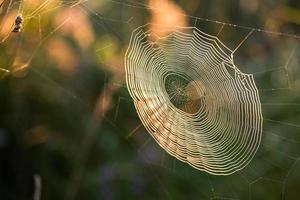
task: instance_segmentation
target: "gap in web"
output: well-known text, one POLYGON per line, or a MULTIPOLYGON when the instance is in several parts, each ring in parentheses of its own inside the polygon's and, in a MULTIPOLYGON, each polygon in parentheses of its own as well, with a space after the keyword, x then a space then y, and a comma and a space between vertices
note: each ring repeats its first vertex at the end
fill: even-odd
MULTIPOLYGON (((234 176, 241 181, 231 181, 235 178, 221 178, 208 175, 192 169, 166 154, 150 137, 140 124, 132 125, 133 130, 128 130, 129 137, 125 134, 129 143, 138 144, 137 153, 142 155, 142 159, 145 159, 146 164, 153 165, 154 171, 156 166, 166 169, 165 173, 178 174, 184 179, 196 177, 199 179, 199 185, 209 185, 200 192, 208 198, 217 199, 243 199, 239 192, 247 189, 249 199, 255 199, 254 193, 257 189, 258 185, 273 185, 272 187, 279 188, 282 194, 285 194, 288 179, 294 172, 294 167, 298 165, 299 149, 296 148, 300 139, 298 133, 299 105, 298 86, 299 68, 297 59, 299 52, 297 45, 298 41, 295 37, 280 37, 254 30, 254 32, 241 45, 234 55, 235 60, 238 67, 242 72, 254 74, 257 81, 261 96, 263 110, 265 118, 263 138, 263 142, 257 157, 246 169, 234 176), (295 107, 293 117, 286 119, 282 119, 281 114, 290 107, 295 107), (278 177, 269 172, 269 169, 274 167, 283 170, 282 175, 278 177), (268 48, 270 54, 260 55, 258 54, 261 48, 268 48), (242 189, 238 186, 231 186, 230 182, 237 182, 244 185, 242 189), (155 151, 159 152, 158 158, 151 158, 151 151, 155 151), (261 42, 267 40, 268 47, 258 46, 261 42), (277 52, 283 48, 289 50, 282 52, 277 52), (257 49, 257 51, 251 52, 250 48, 257 49), (228 185, 229 188, 224 189, 224 185, 228 185), (268 81, 264 83, 265 78, 268 77, 268 81), (279 59, 272 60, 272 56, 279 59), (143 137, 140 139, 134 139, 137 137, 143 137), (280 149, 278 147, 285 147, 289 147, 280 149), (139 136, 142 134, 146 136, 139 136)), ((95 26, 100 26, 106 31, 108 36, 115 34, 120 37, 113 28, 110 28, 110 22, 118 24, 125 24, 130 31, 139 20, 129 16, 125 20, 103 16, 87 6, 81 6, 74 1, 71 5, 59 5, 58 8, 65 6, 79 5, 89 17, 94 16, 95 26)), ((197 27, 205 23, 215 24, 217 28, 209 34, 216 35, 222 39, 222 35, 234 35, 234 37, 221 40, 233 48, 239 45, 252 29, 246 31, 239 27, 229 26, 196 18, 198 23, 193 24, 197 27), (225 34, 233 31, 237 32, 234 34, 225 34)), ((121 87, 120 92, 117 91, 112 110, 112 118, 109 112, 106 118, 114 125, 118 127, 118 120, 121 120, 128 115, 121 110, 129 104, 133 106, 128 95, 125 91, 126 87, 123 82, 106 82, 105 84, 111 84, 121 87)), ((25 63, 27 68, 35 57, 35 52, 39 50, 46 39, 50 38, 65 24, 63 23, 54 27, 47 28, 39 24, 39 28, 35 30, 40 35, 40 39, 34 43, 32 53, 25 57, 25 63)), ((44 13, 40 11, 43 7, 41 3, 40 6, 24 16, 25 21, 31 18, 35 19, 37 23, 42 23, 44 13)), ((148 9, 145 5, 140 4, 117 2, 111 1, 113 5, 120 4, 124 5, 123 9, 135 7, 143 12, 148 9)), ((21 56, 25 54, 22 50, 22 42, 27 42, 25 36, 20 36, 23 37, 15 49, 20 50, 21 56)), ((107 46, 96 50, 99 55, 112 46, 108 43, 107 46)), ((157 177, 159 184, 168 185, 162 183, 167 180, 157 177)), ((3 43, 14 37, 10 35, 3 41, 3 43)), ((71 91, 64 89, 67 95, 73 95, 71 91)), ((167 195, 172 195, 168 191, 168 187, 164 185, 167 195)), ((27 28, 25 22, 24 33, 26 33, 27 28)), ((57 88, 64 87, 59 85, 52 86, 57 88)), ((74 95, 77 100, 81 98, 74 95)), ((135 113, 133 108, 130 113, 135 113)))

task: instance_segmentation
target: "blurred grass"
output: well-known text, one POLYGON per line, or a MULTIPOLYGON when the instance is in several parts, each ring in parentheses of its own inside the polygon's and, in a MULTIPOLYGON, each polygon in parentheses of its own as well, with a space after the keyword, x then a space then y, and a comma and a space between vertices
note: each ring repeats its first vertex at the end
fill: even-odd
MULTIPOLYGON (((5 39, 0 45, 0 68, 10 70, 10 74, 0 70, 0 199, 31 199, 34 192, 33 174, 40 174, 42 182, 42 199, 202 199, 281 199, 284 192, 284 199, 297 199, 299 195, 298 189, 300 184, 299 165, 291 156, 296 159, 300 156, 299 135, 299 128, 265 121, 264 126, 263 144, 254 160, 241 172, 229 177, 215 177, 196 170, 168 156, 151 138, 142 126, 130 138, 125 137, 140 124, 124 82, 123 56, 133 29, 152 20, 168 23, 178 23, 177 17, 174 21, 164 21, 165 14, 159 15, 157 20, 145 1, 122 1, 118 3, 108 0, 87 2, 71 8, 74 2, 56 0, 37 10, 45 1, 22 1, 24 22, 22 31, 17 34, 10 33, 11 22, 5 29, 4 24, 7 20, 12 22, 18 13, 20 1, 4 1, 0 18, 0 40, 5 39), (6 12, 9 2, 14 6, 6 12)), ((234 58, 238 67, 244 72, 251 73, 268 70, 284 66, 293 48, 297 48, 287 69, 294 89, 287 91, 278 90, 260 93, 263 104, 286 103, 287 105, 271 106, 263 105, 264 117, 284 122, 299 124, 300 105, 290 106, 299 102, 299 47, 294 45, 299 41, 294 39, 256 32, 236 53, 234 58)), ((297 34, 299 32, 300 6, 299 1, 273 1, 269 0, 259 1, 234 0, 227 2, 219 0, 209 1, 195 1, 179 0, 167 2, 168 6, 192 16, 202 17, 237 24, 297 34)), ((259 89, 286 87, 286 77, 283 70, 255 75, 259 89)), ((247 35, 247 30, 224 26, 218 37, 232 49, 247 35)), ((222 28, 220 24, 197 20, 196 26, 210 34, 216 34, 222 28)), ((195 19, 178 15, 184 23, 195 24, 195 19)))

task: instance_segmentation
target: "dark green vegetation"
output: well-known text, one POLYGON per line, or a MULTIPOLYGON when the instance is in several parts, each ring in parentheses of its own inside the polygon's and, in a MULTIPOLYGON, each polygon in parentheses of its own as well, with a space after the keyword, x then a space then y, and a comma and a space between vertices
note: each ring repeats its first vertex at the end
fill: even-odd
MULTIPOLYGON (((299 35, 300 25, 300 1, 284 0, 233 0, 191 1, 185 0, 169 1, 169 6, 161 16, 149 8, 146 1, 112 1, 108 0, 92 1, 72 7, 74 1, 39 1, 35 4, 28 0, 20 1, 8 0, 3 2, 0 19, 0 68, 5 70, 0 70, 0 199, 32 199, 33 194, 38 190, 34 181, 40 179, 42 184, 41 199, 45 200, 98 199, 205 199, 277 200, 281 199, 290 200, 299 198, 300 176, 300 163, 298 159, 300 155, 300 68, 298 39, 293 36, 266 33, 255 30, 234 54, 234 59, 238 68, 244 73, 254 73, 255 80, 260 93, 264 118, 264 130, 260 148, 256 155, 246 168, 230 176, 212 176, 196 170, 166 154, 155 142, 141 125, 126 88, 123 61, 125 52, 133 29, 148 22, 167 21, 163 16, 170 16, 173 10, 181 10, 188 15, 207 18, 230 23, 299 35), (24 19, 21 32, 6 34, 4 26, 7 20, 10 28, 13 23, 20 7, 24 19)), ((217 35, 230 49, 235 49, 245 37, 251 29, 236 27, 180 15, 174 21, 183 21, 189 26, 195 25, 201 30, 212 35, 217 35)), ((153 7, 165 9, 165 5, 157 4, 153 7)), ((182 80, 180 84, 188 84, 182 80)))

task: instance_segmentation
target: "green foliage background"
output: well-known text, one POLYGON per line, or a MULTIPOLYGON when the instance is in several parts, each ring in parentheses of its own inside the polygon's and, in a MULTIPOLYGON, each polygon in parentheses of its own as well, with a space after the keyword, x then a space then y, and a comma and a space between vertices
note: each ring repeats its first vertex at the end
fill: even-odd
MULTIPOLYGON (((262 145, 252 162, 242 171, 230 176, 213 176, 194 169, 176 160, 167 154, 159 147, 141 125, 126 88, 123 61, 124 55, 133 29, 150 21, 151 13, 146 1, 118 1, 103 0, 84 3, 82 7, 95 35, 94 42, 87 48, 83 48, 71 35, 59 31, 55 20, 60 9, 69 7, 75 3, 71 1, 57 1, 58 9, 41 13, 40 18, 25 19, 23 30, 19 33, 10 35, 8 39, 0 44, 0 67, 11 71, 15 56, 25 56, 26 61, 34 55, 28 67, 15 73, 3 74, 0 83, 0 199, 31 199, 35 190, 33 177, 39 175, 42 182, 41 199, 49 200, 58 199, 210 199, 218 200, 227 199, 257 200, 262 199, 283 199, 290 200, 299 198, 300 177, 298 160, 300 152, 299 116, 300 112, 299 77, 300 73, 299 64, 300 49, 297 45, 298 39, 255 31, 236 53, 234 58, 240 70, 247 73, 266 72, 255 75, 257 85, 261 92, 262 107, 265 120, 262 145), (74 71, 65 73, 55 66, 59 64, 49 54, 49 40, 55 38, 63 40, 78 61, 74 71), (35 41, 40 29, 43 33, 42 42, 35 41), (138 128, 131 136, 126 136, 138 128), (292 55, 289 64, 286 60, 292 55), (42 19, 40 26, 37 19, 42 19), (283 66, 288 65, 287 71, 283 66), (29 53, 29 57, 24 54, 29 53)), ((188 15, 212 19, 245 26, 261 28, 294 34, 299 34, 300 16, 300 3, 295 0, 264 0, 260 1, 232 0, 193 1, 177 0, 175 3, 188 15)), ((250 30, 231 26, 224 26, 219 37, 226 45, 234 49, 250 30)), ((215 35, 223 24, 187 17, 188 22, 207 33, 215 35)), ((4 20, 5 14, 2 10, 0 21, 4 20)), ((14 7, 18 8, 19 1, 14 1, 14 7)))

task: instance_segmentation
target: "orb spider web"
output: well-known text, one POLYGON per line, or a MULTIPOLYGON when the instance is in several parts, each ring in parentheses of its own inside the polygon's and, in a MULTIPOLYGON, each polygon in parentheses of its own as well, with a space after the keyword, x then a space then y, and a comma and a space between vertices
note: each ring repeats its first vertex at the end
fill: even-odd
MULTIPOLYGON (((278 199, 289 199, 290 192, 294 192, 292 183, 297 180, 297 170, 299 166, 299 143, 300 139, 297 133, 300 126, 297 121, 298 117, 299 99, 298 92, 299 88, 297 64, 297 58, 299 51, 297 44, 300 36, 281 32, 276 32, 193 16, 186 16, 192 26, 211 35, 217 36, 227 46, 234 50, 236 64, 243 73, 252 74, 255 80, 260 97, 264 121, 261 145, 253 159, 245 168, 235 174, 224 177, 214 176, 200 172, 182 163, 171 157, 162 149, 158 145, 147 132, 139 121, 134 109, 133 102, 127 91, 127 87, 123 79, 111 78, 108 71, 104 81, 103 96, 108 99, 114 94, 112 101, 112 106, 103 116, 103 120, 110 129, 115 130, 120 139, 126 141, 135 151, 138 161, 133 163, 143 168, 155 178, 153 178, 160 187, 164 197, 170 198, 174 197, 172 181, 180 180, 187 184, 192 180, 199 185, 194 195, 204 199, 259 199, 263 189, 278 199), (266 55, 252 54, 248 52, 253 48, 258 49, 263 48, 258 43, 268 43, 271 47, 266 55), (281 115, 286 111, 290 112, 291 108, 295 108, 290 117, 281 115), (121 125, 123 120, 128 120, 128 126, 121 125), (226 33, 236 31, 231 37, 226 33), (272 61, 274 54, 277 59, 272 61), (131 107, 130 112, 127 107, 131 107), (285 51, 281 51, 284 47, 285 51)), ((127 29, 127 36, 125 40, 128 45, 131 32, 143 24, 135 17, 130 16, 133 9, 143 14, 147 11, 154 9, 159 10, 159 8, 150 7, 146 4, 133 1, 114 1, 108 0, 104 1, 113 7, 127 13, 128 18, 116 18, 103 14, 81 0, 79 3, 72 0, 70 4, 58 5, 58 8, 75 6, 79 6, 87 16, 92 18, 95 26, 104 30, 109 37, 120 37, 112 24, 122 26, 127 29)), ((43 33, 40 40, 35 44, 29 55, 22 64, 27 67, 36 59, 35 52, 39 51, 46 40, 54 35, 65 23, 46 30, 41 24, 36 30, 37 33, 43 33)), ((64 91, 65 95, 74 97, 74 101, 86 104, 84 100, 36 69, 32 69, 45 80, 51 82, 53 88, 64 91)), ((30 19, 36 19, 36 23, 42 22, 43 11, 38 10, 24 14, 19 2, 14 4, 23 16, 24 20, 23 30, 26 34, 27 28, 26 22, 30 19)), ((79 166, 73 176, 74 184, 70 186, 68 198, 72 199, 78 189, 78 182, 83 173, 83 169, 79 166)), ((79 154, 76 160, 77 164, 83 162, 87 151, 87 147, 91 142, 91 136, 87 136, 80 148, 79 154)), ((106 51, 114 47, 112 42, 109 43, 94 51, 100 56, 104 56, 106 51)), ((9 67, 0 66, 5 73, 2 78, 7 77, 11 72, 9 67)), ((2 44, 7 43, 19 35, 9 34, 2 44)), ((102 101, 100 107, 105 110, 105 101, 102 101)), ((18 50, 22 47, 18 46, 14 49, 18 50)), ((65 18, 66 22, 71 19, 65 18)))

